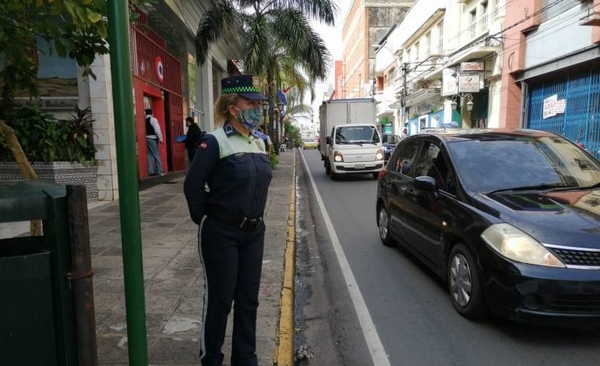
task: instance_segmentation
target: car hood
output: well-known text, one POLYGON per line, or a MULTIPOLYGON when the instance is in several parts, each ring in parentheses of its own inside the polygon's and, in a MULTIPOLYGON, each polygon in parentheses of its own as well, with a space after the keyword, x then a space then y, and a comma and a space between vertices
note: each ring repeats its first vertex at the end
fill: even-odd
POLYGON ((549 244, 568 245, 579 247, 600 249, 600 190, 570 190, 572 191, 553 192, 549 191, 539 192, 501 192, 493 194, 478 194, 473 196, 478 204, 488 208, 488 212, 502 220, 528 233, 541 242, 549 244))

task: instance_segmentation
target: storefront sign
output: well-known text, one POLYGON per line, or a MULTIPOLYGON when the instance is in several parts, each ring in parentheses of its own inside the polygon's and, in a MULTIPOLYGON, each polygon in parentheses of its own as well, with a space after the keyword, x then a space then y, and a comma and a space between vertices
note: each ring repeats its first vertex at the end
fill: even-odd
POLYGON ((444 69, 443 72, 442 87, 442 91, 441 95, 446 96, 453 95, 458 93, 458 87, 456 75, 455 70, 451 69, 444 69))
POLYGON ((470 93, 475 92, 479 92, 480 88, 480 78, 478 74, 469 74, 465 75, 458 75, 458 92, 465 92, 470 93))
POLYGON ((558 114, 564 113, 566 106, 566 100, 562 99, 558 100, 557 95, 555 94, 543 100, 543 119, 549 118, 554 116, 558 114))
POLYGON ((462 62, 460 66, 460 70, 464 72, 465 71, 484 71, 484 62, 462 62))

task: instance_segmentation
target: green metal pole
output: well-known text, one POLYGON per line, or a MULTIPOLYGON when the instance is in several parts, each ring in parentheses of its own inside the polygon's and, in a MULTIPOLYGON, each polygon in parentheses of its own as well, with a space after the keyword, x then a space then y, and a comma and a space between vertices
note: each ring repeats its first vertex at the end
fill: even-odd
POLYGON ((143 268, 141 240, 140 211, 138 183, 138 171, 133 110, 133 94, 129 33, 128 1, 118 0, 108 0, 108 8, 111 72, 115 126, 119 196, 125 292, 129 361, 130 366, 148 366, 148 361, 143 268))

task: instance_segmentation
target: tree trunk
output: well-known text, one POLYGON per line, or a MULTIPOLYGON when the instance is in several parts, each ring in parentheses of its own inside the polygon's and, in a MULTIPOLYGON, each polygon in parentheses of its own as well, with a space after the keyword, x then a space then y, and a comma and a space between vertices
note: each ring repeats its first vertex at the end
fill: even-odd
MULTIPOLYGON (((19 142, 13 129, 6 124, 4 120, 0 120, 0 131, 4 137, 5 142, 9 147, 14 158, 21 172, 26 179, 37 180, 38 178, 36 173, 31 166, 19 142)), ((30 236, 38 236, 42 235, 42 228, 40 219, 30 222, 30 236)))

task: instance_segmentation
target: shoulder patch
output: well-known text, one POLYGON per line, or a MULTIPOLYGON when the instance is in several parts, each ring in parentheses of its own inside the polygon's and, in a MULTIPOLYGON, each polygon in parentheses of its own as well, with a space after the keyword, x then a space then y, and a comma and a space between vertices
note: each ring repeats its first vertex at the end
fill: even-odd
POLYGON ((206 141, 204 141, 200 143, 199 148, 204 149, 205 149, 209 146, 208 145, 206 141))

